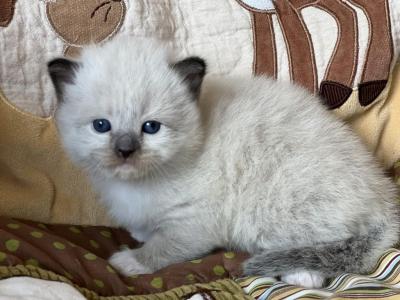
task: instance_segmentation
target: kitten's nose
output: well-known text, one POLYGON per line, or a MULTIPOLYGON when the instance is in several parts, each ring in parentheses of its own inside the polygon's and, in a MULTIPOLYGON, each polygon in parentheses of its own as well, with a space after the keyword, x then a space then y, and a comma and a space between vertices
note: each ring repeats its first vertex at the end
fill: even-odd
POLYGON ((139 142, 136 138, 131 136, 131 135, 126 134, 121 136, 116 140, 115 147, 115 151, 117 155, 118 156, 122 158, 126 159, 130 156, 137 150, 138 150, 140 146, 139 142))
POLYGON ((130 150, 118 149, 119 155, 120 156, 124 158, 128 158, 134 151, 130 150))

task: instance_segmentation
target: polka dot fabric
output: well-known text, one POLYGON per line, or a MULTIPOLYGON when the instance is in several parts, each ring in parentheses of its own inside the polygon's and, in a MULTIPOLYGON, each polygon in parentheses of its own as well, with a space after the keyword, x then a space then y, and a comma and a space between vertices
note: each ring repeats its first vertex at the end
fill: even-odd
POLYGON ((0 217, 0 266, 12 266, 21 265, 37 267, 54 272, 67 278, 77 285, 93 291, 102 296, 118 296, 136 294, 149 294, 161 292, 184 285, 196 283, 206 283, 220 279, 234 277, 240 275, 240 263, 245 259, 245 255, 231 252, 217 251, 204 258, 170 266, 150 275, 137 275, 129 277, 125 277, 119 274, 108 264, 107 259, 114 252, 127 247, 134 248, 141 245, 131 238, 128 232, 123 230, 103 227, 71 226, 67 225, 51 225, 0 217))

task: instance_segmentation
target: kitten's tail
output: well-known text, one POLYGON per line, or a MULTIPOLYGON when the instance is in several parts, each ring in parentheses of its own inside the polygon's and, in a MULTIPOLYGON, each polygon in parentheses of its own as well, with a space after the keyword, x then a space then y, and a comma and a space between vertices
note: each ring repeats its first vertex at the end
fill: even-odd
POLYGON ((266 276, 280 276, 298 270, 314 270, 322 273, 327 277, 333 277, 342 273, 357 272, 369 272, 381 254, 391 246, 387 241, 382 243, 383 234, 382 231, 376 231, 363 236, 354 237, 344 240, 321 244, 316 246, 276 251, 263 250, 244 262, 243 268, 245 276, 253 276, 257 275, 266 276))

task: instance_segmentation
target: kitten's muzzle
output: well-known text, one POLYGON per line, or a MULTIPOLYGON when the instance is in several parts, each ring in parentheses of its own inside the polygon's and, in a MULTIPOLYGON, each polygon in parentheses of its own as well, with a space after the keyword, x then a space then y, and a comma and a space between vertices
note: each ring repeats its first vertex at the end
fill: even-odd
POLYGON ((140 144, 137 138, 133 136, 128 134, 124 134, 124 135, 117 137, 116 141, 115 142, 115 146, 114 150, 117 156, 126 159, 129 157, 140 148, 140 144))

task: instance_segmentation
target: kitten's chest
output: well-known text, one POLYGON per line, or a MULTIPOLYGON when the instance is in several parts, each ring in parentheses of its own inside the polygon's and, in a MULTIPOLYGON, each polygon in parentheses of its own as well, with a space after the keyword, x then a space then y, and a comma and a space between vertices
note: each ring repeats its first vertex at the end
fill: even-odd
POLYGON ((117 223, 130 231, 135 238, 140 241, 146 241, 155 229, 157 224, 162 217, 163 212, 166 208, 160 203, 158 195, 150 187, 144 186, 135 186, 128 184, 118 182, 114 182, 102 187, 102 199, 108 209, 110 214, 117 223))

